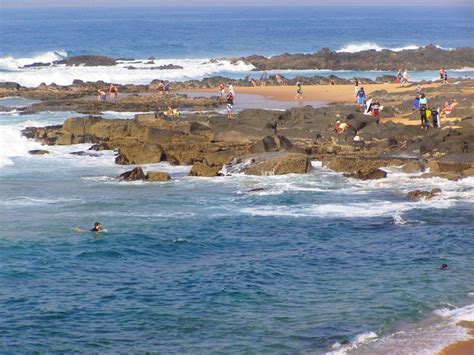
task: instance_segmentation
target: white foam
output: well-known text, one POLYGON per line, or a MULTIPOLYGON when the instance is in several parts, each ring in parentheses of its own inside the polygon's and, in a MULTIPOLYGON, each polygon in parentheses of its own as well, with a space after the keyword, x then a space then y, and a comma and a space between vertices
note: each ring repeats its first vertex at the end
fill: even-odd
POLYGON ((402 47, 389 48, 380 46, 374 42, 360 42, 358 43, 350 43, 339 49, 335 52, 342 53, 342 52, 349 53, 355 53, 368 50, 372 50, 381 51, 385 49, 396 51, 411 50, 415 50, 423 47, 414 45, 409 45, 402 47))
POLYGON ((326 353, 332 355, 342 355, 347 353, 357 348, 362 345, 375 341, 379 337, 376 333, 372 331, 368 331, 370 332, 365 332, 357 335, 351 343, 347 345, 342 346, 341 344, 337 343, 332 346, 336 350, 326 353))
POLYGON ((255 216, 265 216, 308 217, 333 218, 367 218, 387 216, 396 216, 404 212, 415 209, 434 208, 440 209, 452 206, 454 202, 447 200, 434 200, 430 201, 410 202, 397 202, 383 201, 373 202, 369 204, 365 203, 323 204, 314 204, 290 206, 276 205, 269 205, 265 206, 244 208, 240 210, 243 213, 255 216))
POLYGON ((11 126, 0 126, 0 168, 6 166, 14 164, 11 158, 23 156, 27 156, 29 150, 38 149, 40 148, 40 144, 26 138, 22 136, 20 131, 18 128, 11 126))
POLYGON ((122 61, 114 66, 77 66, 69 67, 64 64, 44 67, 20 68, 28 61, 9 57, 3 59, 4 66, 8 66, 9 71, 0 73, 0 81, 11 81, 16 82, 24 86, 33 87, 37 86, 43 82, 47 84, 55 83, 59 85, 70 85, 76 79, 94 82, 100 80, 121 84, 148 84, 154 79, 165 79, 173 81, 200 80, 206 77, 222 74, 245 73, 252 70, 255 66, 239 61, 233 64, 228 60, 222 60, 210 62, 209 59, 165 59, 155 60, 153 64, 145 64, 144 59, 138 64, 133 61, 122 61), (171 63, 184 67, 180 69, 150 70, 151 67, 166 65, 171 63), (130 66, 136 67, 138 69, 130 70, 126 68, 130 66))
POLYGON ((0 58, 0 69, 7 70, 17 70, 23 66, 35 63, 51 63, 55 61, 61 60, 67 57, 67 52, 62 50, 57 51, 51 51, 43 53, 38 54, 31 57, 25 57, 17 58, 10 56, 0 58))
POLYGON ((459 308, 443 308, 439 310, 435 311, 435 314, 448 319, 454 322, 465 321, 474 322, 474 304, 459 308))

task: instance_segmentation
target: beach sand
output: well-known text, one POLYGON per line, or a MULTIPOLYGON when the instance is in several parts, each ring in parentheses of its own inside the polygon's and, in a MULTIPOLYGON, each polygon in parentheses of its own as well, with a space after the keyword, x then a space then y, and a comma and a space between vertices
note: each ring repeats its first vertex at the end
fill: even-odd
MULTIPOLYGON (((355 102, 355 93, 353 84, 345 84, 343 85, 313 85, 303 86, 303 91, 304 101, 317 101, 343 103, 351 103, 355 102)), ((260 86, 256 87, 235 87, 236 94, 250 94, 268 97, 274 100, 287 101, 294 100, 296 92, 296 86, 260 86)), ((409 87, 402 87, 398 84, 387 83, 385 84, 362 84, 369 98, 373 92, 380 90, 385 90, 388 92, 395 92, 412 91, 416 89, 416 84, 409 87)), ((440 83, 424 84, 423 88, 437 87, 441 85, 440 83)), ((217 92, 217 89, 201 89, 192 91, 217 92)))
POLYGON ((467 340, 458 342, 450 345, 441 351, 438 355, 463 355, 474 354, 474 322, 462 321, 457 324, 468 329, 470 334, 472 338, 467 340))

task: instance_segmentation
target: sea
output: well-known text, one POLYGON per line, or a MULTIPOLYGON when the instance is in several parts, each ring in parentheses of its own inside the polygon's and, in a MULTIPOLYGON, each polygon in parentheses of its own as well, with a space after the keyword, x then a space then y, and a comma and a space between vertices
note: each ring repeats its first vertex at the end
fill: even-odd
MULTIPOLYGON (((132 167, 114 165, 115 151, 88 151, 90 145, 45 146, 21 136, 23 127, 61 124, 66 118, 82 116, 75 112, 42 112, 24 115, 20 109, 35 102, 16 97, 0 98, 0 243, 0 353, 66 353, 261 354, 434 354, 450 343, 468 338, 466 330, 456 324, 462 320, 474 321, 474 178, 455 182, 403 173, 399 166, 387 168, 387 179, 361 182, 326 169, 315 160, 308 175, 250 177, 236 171, 229 176, 212 178, 188 178, 189 166, 176 167, 163 163, 143 166, 145 171, 167 171, 173 179, 169 182, 123 182, 115 178, 132 167), (409 202, 405 194, 416 189, 427 190, 440 187, 443 193, 429 201, 409 202), (107 233, 77 233, 74 228, 90 229, 95 222, 101 222, 107 233), (27 154, 32 149, 47 149, 49 154, 39 156, 27 154), (442 263, 448 264, 448 270, 439 270, 442 263), (70 154, 84 150, 86 155, 70 154)), ((224 60, 204 65, 209 59, 254 54, 271 55, 286 52, 312 52, 324 47, 345 51, 423 46, 432 43, 444 48, 474 46, 472 8, 426 7, 422 9, 414 7, 305 8, 55 9, 1 9, 0 79, 32 87, 42 82, 68 84, 74 79, 145 83, 160 75, 176 81, 215 75, 247 76, 252 68, 242 63, 234 66, 224 60), (186 64, 181 72, 158 73, 143 69, 41 67, 21 70, 22 65, 81 54, 98 54, 145 61, 151 56, 164 63, 186 64)), ((103 112, 105 118, 133 118, 135 112, 103 112)), ((421 79, 437 73, 419 72, 421 79)), ((469 69, 453 73, 470 76, 469 69)))
MULTIPOLYGON (((97 9, 16 9, 0 8, 0 81, 14 81, 26 86, 36 86, 42 83, 68 85, 75 79, 90 81, 102 80, 119 84, 148 84, 154 79, 177 81, 197 79, 219 75, 236 79, 249 75, 258 79, 262 73, 253 71, 254 67, 243 62, 231 63, 230 59, 255 54, 269 56, 285 53, 312 53, 324 48, 342 52, 355 52, 371 49, 377 50, 388 49, 394 50, 415 49, 431 44, 446 49, 474 46, 474 7, 415 7, 275 7, 212 7, 97 9), (59 66, 22 68, 32 63, 50 63, 67 57, 88 54, 104 55, 121 60, 119 65, 111 67, 72 67, 59 66), (152 68, 174 63, 184 69, 162 70, 152 68)), ((345 78, 362 77, 374 79, 378 76, 397 73, 377 70, 360 72, 315 69, 300 71, 286 70, 278 72, 289 79, 296 76, 335 75, 345 78)), ((474 67, 451 70, 447 67, 450 78, 474 78, 474 67)), ((412 81, 438 79, 436 71, 414 71, 410 73, 412 81)))

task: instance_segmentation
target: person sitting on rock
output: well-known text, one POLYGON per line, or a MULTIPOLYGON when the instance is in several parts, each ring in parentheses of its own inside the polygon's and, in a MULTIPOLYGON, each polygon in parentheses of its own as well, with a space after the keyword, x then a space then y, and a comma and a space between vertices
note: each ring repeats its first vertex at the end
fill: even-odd
POLYGON ((441 115, 442 115, 446 118, 448 114, 451 114, 453 109, 457 104, 457 101, 454 99, 447 102, 446 102, 444 107, 441 111, 441 115))
POLYGON ((349 126, 346 122, 342 123, 341 122, 339 119, 336 123, 334 130, 338 134, 346 132, 349 128, 349 126))
POLYGON ((164 86, 163 82, 160 82, 159 87, 158 85, 158 90, 161 96, 164 92, 164 86))

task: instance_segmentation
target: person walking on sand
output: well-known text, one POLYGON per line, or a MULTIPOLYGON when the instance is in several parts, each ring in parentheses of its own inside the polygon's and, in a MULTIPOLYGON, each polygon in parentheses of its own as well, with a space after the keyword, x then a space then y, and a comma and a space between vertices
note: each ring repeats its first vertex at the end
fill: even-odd
POLYGON ((440 68, 439 72, 440 80, 442 80, 443 82, 444 78, 445 70, 444 68, 440 68))
POLYGON ((359 90, 359 85, 360 83, 358 79, 356 78, 354 78, 354 92, 357 96, 357 94, 359 90))
POLYGON ((363 87, 361 87, 358 91, 356 96, 357 104, 360 107, 364 107, 365 103, 365 99, 366 97, 365 92, 363 87))
POLYGON ((303 93, 301 81, 300 83, 298 80, 297 85, 297 89, 295 97, 295 100, 303 100, 303 93))
POLYGON ((403 76, 401 70, 402 69, 399 69, 396 76, 396 82, 397 84, 401 84, 403 76))
POLYGON ((406 68, 403 73, 402 79, 401 86, 405 86, 403 85, 408 84, 409 80, 409 76, 408 71, 406 68))
POLYGON ((234 96, 233 94, 230 90, 226 98, 227 104, 226 108, 227 112, 227 116, 228 120, 232 120, 233 118, 233 114, 234 96))
POLYGON ((268 79, 268 75, 266 70, 264 70, 260 78, 261 84, 261 86, 265 87, 266 85, 266 83, 268 79))

